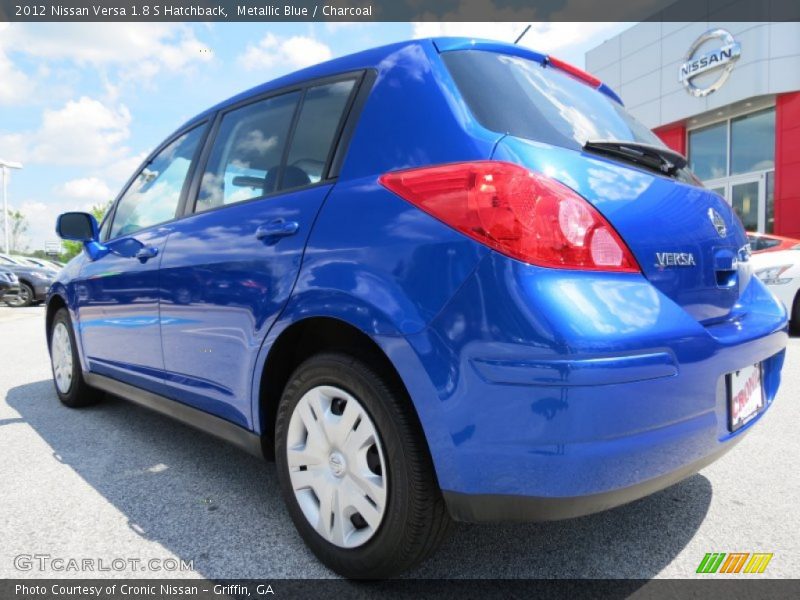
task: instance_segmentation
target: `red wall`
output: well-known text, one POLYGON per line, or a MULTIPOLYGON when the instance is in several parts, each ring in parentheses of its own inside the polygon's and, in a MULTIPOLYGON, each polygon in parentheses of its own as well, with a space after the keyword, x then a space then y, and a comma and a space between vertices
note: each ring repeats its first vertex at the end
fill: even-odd
POLYGON ((653 130, 668 147, 686 156, 686 127, 681 124, 679 125, 674 125, 661 127, 653 130))
POLYGON ((775 168, 775 214, 776 234, 800 238, 800 92, 779 95, 776 100, 776 145, 775 168))

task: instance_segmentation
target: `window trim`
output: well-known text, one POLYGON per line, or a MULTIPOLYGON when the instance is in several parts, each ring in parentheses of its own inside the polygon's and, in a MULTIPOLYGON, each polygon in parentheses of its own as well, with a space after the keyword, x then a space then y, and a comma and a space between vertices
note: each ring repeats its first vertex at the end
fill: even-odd
POLYGON ((198 160, 206 144, 210 128, 209 124, 215 119, 212 117, 188 123, 167 138, 153 150, 137 168, 112 203, 110 208, 99 226, 100 232, 107 221, 110 221, 108 231, 100 241, 106 243, 135 236, 140 233, 171 223, 180 218, 189 188, 189 184, 194 180, 198 160), (124 197, 145 167, 151 163, 161 152, 178 139, 199 127, 205 128, 201 135, 194 153, 181 190, 175 213, 171 219, 145 227, 132 233, 115 237, 110 237, 119 202, 124 197))
POLYGON ((193 175, 191 184, 188 191, 185 204, 181 210, 181 217, 199 214, 205 214, 228 208, 287 194, 299 192, 330 184, 335 181, 336 177, 331 177, 331 163, 336 153, 330 149, 323 172, 327 176, 307 185, 284 190, 279 188, 268 194, 229 204, 224 204, 202 211, 197 211, 197 204, 202 178, 208 165, 211 153, 218 138, 222 120, 225 115, 253 104, 295 92, 300 92, 300 97, 295 108, 282 153, 277 188, 282 183, 283 173, 307 91, 309 89, 343 81, 353 81, 354 85, 342 114, 332 146, 337 152, 342 142, 342 134, 348 121, 359 116, 351 109, 363 86, 366 70, 361 69, 338 74, 314 78, 245 98, 218 111, 215 116, 193 175))

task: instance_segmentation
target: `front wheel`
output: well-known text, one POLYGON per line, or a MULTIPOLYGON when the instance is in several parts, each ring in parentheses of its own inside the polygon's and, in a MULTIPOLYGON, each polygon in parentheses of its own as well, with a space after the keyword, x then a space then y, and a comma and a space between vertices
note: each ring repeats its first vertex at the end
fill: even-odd
POLYGON ((34 289, 24 282, 20 282, 20 289, 18 294, 4 297, 4 302, 11 307, 25 307, 30 306, 33 304, 35 297, 34 289))
POLYGON ((446 534, 449 519, 434 473, 427 446, 406 394, 381 377, 367 364, 343 354, 322 354, 308 359, 294 373, 281 399, 276 422, 276 457, 279 481, 291 516, 303 539, 322 562, 341 575, 353 578, 386 578, 412 567, 433 552, 446 534))

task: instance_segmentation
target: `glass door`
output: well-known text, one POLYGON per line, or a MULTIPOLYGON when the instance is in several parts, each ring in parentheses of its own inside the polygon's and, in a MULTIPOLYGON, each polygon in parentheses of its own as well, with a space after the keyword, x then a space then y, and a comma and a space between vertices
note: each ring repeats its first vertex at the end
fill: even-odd
POLYGON ((723 197, 732 207, 741 220, 746 230, 762 232, 771 230, 773 222, 772 190, 773 172, 752 174, 705 182, 705 186, 711 191, 723 197))
POLYGON ((731 182, 729 196, 732 207, 739 217, 747 231, 763 231, 763 185, 761 177, 755 179, 731 182))

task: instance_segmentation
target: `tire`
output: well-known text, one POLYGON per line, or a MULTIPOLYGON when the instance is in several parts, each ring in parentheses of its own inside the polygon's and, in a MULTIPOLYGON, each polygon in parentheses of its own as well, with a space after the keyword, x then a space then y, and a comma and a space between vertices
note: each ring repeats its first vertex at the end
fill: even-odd
POLYGON ((793 307, 792 311, 790 315, 790 330, 795 334, 800 335, 800 291, 798 291, 793 303, 793 307))
POLYGON ((60 401, 65 405, 71 408, 78 408, 93 405, 102 399, 103 393, 87 384, 83 377, 77 352, 75 338, 69 314, 66 308, 60 308, 55 315, 48 336, 48 346, 50 351, 54 385, 60 401))
POLYGON ((35 300, 35 292, 31 286, 24 282, 19 281, 20 289, 18 294, 14 296, 7 296, 3 299, 7 305, 11 307, 24 307, 31 306, 35 300))
POLYGON ((360 579, 381 579, 393 576, 416 565, 434 552, 446 535, 450 521, 435 475, 425 440, 406 393, 392 385, 364 362, 345 354, 327 353, 311 357, 296 369, 285 388, 276 416, 275 452, 279 482, 291 517, 302 538, 319 559, 328 567, 344 577, 360 579), (294 449, 290 472, 289 443, 294 449))

